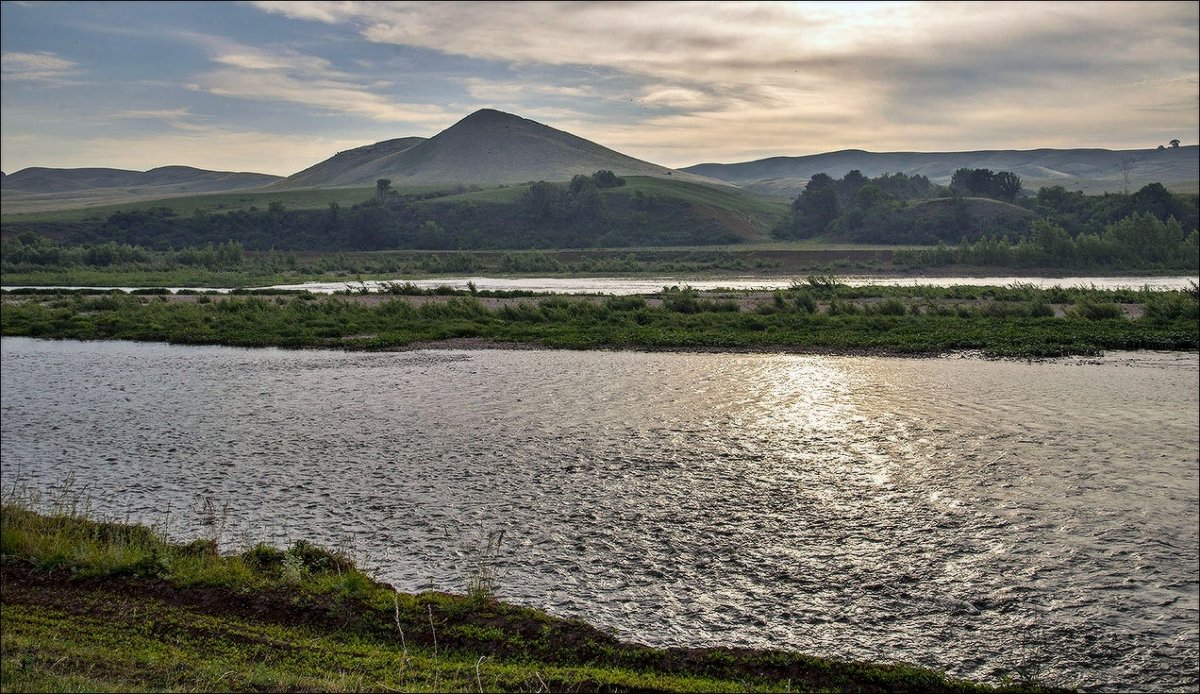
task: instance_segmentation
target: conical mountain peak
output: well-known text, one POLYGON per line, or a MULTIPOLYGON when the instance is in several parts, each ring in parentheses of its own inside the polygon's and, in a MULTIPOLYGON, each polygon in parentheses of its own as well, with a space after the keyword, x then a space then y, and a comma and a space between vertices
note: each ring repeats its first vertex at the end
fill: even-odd
MULTIPOLYGON (((394 185, 463 184, 495 185, 520 183, 537 180, 564 181, 578 174, 590 174, 602 169, 612 170, 619 175, 675 176, 691 180, 701 179, 625 155, 567 132, 510 113, 488 108, 475 111, 440 133, 407 149, 392 152, 371 162, 362 162, 351 171, 343 170, 331 180, 316 182, 311 175, 282 185, 288 187, 371 185, 379 178, 389 178, 394 185)), ((302 173, 325 169, 323 162, 302 173)))

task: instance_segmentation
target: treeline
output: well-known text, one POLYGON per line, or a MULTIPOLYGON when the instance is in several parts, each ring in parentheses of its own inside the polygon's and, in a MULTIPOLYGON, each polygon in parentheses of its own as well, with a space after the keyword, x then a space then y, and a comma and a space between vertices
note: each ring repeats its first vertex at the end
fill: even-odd
POLYGON ((916 267, 934 267, 954 264, 978 266, 1076 268, 1081 270, 1117 266, 1159 270, 1196 271, 1200 266, 1200 232, 1194 229, 1189 234, 1173 216, 1165 222, 1148 213, 1137 213, 1110 225, 1100 234, 1085 232, 1073 237, 1059 224, 1042 218, 1034 222, 1030 237, 1012 241, 1003 237, 991 236, 972 241, 964 240, 955 248, 942 244, 932 249, 898 250, 893 257, 894 264, 916 267))
POLYGON ((772 232, 777 238, 796 239, 815 237, 860 242, 960 245, 954 250, 942 248, 899 255, 910 262, 920 256, 922 265, 966 262, 983 265, 1069 267, 1097 267, 1131 264, 1144 267, 1195 268, 1196 262, 1186 239, 1198 226, 1197 195, 1174 195, 1159 183, 1150 184, 1133 193, 1087 195, 1057 186, 1041 188, 1035 196, 1017 197, 1021 188, 1020 178, 1010 172, 995 172, 985 169, 960 169, 953 175, 949 189, 932 184, 925 177, 897 174, 868 178, 854 170, 837 180, 825 174, 815 174, 792 204, 790 215, 772 232))
MULTIPOLYGON (((0 269, 8 279, 15 276, 30 280, 62 272, 81 285, 95 280, 90 271, 106 273, 157 273, 193 270, 236 273, 267 278, 283 273, 319 277, 323 275, 347 276, 389 274, 538 273, 605 274, 703 272, 725 270, 762 271, 764 264, 736 253, 700 250, 634 253, 572 252, 561 257, 538 250, 507 251, 461 251, 329 252, 316 254, 274 250, 246 251, 236 240, 214 245, 162 251, 111 241, 95 245, 62 244, 26 231, 15 238, 0 243, 0 269)), ((174 285, 195 281, 196 273, 183 272, 174 285)))
MULTIPOLYGON (((964 199, 965 194, 1001 198, 1009 196, 1010 187, 1020 188, 1019 178, 996 175, 989 171, 963 169, 955 173, 951 189, 937 185, 924 176, 899 173, 870 178, 854 169, 838 180, 824 173, 815 174, 791 206, 791 212, 771 233, 778 239, 797 239, 823 237, 858 242, 931 244, 939 242, 956 242, 965 236, 977 236, 982 233, 977 218, 983 208, 964 199), (948 205, 920 205, 939 198, 947 198, 948 205)), ((987 207, 987 231, 1024 234, 1028 227, 1028 215, 1019 210, 993 205, 987 207)))
POLYGON ((1163 222, 1174 217, 1187 230, 1196 229, 1200 223, 1198 212, 1199 196, 1173 194, 1158 182, 1147 185, 1133 193, 1107 193, 1100 195, 1087 195, 1080 191, 1068 191, 1062 186, 1043 187, 1033 196, 1019 200, 1019 204, 1047 220, 1059 225, 1074 238, 1084 233, 1099 234, 1108 226, 1132 215, 1148 214, 1163 222))
POLYGON ((555 224, 583 224, 591 226, 602 225, 609 215, 605 200, 600 194, 600 189, 625 186, 625 180, 615 175, 612 171, 601 170, 591 176, 575 175, 566 187, 542 181, 534 182, 520 199, 521 210, 531 222, 547 222, 555 224))
POLYGON ((950 184, 950 190, 954 195, 963 196, 986 197, 1010 203, 1014 203, 1021 191, 1022 185, 1020 177, 1011 172, 1005 171, 994 172, 985 168, 976 169, 960 168, 953 173, 950 184))
POLYGON ((236 240, 199 247, 188 246, 178 250, 154 251, 144 247, 109 241, 94 245, 63 245, 31 232, 24 232, 16 238, 0 243, 0 263, 5 271, 20 271, 29 269, 85 267, 106 268, 139 268, 148 269, 201 268, 213 270, 242 269, 245 259, 244 249, 236 240))

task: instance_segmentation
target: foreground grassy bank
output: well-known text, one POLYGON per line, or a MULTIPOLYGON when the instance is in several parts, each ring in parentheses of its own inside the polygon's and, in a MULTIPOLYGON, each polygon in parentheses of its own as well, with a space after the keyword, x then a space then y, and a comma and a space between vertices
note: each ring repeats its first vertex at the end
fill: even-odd
POLYGON ((1195 350, 1200 344, 1197 297, 1194 291, 1159 292, 1041 289, 1021 285, 1007 288, 917 287, 854 288, 815 278, 806 286, 767 294, 700 293, 684 288, 651 296, 563 297, 430 296, 414 288, 396 287, 391 295, 321 296, 306 294, 237 296, 6 294, 0 318, 2 335, 81 339, 118 339, 243 346, 313 347, 378 350, 463 338, 556 348, 584 349, 603 348, 864 352, 898 354, 933 354, 955 350, 978 350, 990 356, 1039 357, 1097 353, 1109 349, 1195 350))
MULTIPOLYGON (((737 649, 657 649, 622 642, 586 624, 499 602, 492 597, 485 575, 465 597, 439 593, 401 594, 363 574, 345 557, 299 541, 285 551, 259 545, 235 555, 220 555, 211 540, 174 545, 142 526, 93 521, 75 514, 42 515, 8 502, 0 511, 0 568, 3 572, 2 688, 7 691, 278 690, 347 691, 902 691, 971 692, 995 690, 917 667, 836 661, 786 652, 737 649)), ((1007 691, 1050 691, 1026 682, 1003 688, 1007 691)))

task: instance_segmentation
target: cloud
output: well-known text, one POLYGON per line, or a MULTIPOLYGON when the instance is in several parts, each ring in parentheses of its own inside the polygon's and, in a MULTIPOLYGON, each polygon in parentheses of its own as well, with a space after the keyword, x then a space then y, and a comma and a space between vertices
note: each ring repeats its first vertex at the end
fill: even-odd
POLYGON ((4 80, 35 82, 50 86, 65 86, 77 83, 69 78, 81 73, 79 64, 48 52, 30 53, 5 51, 0 56, 0 64, 4 80))
MULTIPOLYGON (((371 3, 257 2, 259 9, 302 20, 349 25, 371 42, 417 47, 524 68, 539 66, 590 66, 634 78, 623 81, 625 92, 605 96, 645 106, 644 115, 627 129, 614 122, 605 132, 627 134, 616 144, 646 141, 654 152, 664 152, 663 139, 677 143, 672 161, 701 145, 711 153, 714 136, 746 152, 764 147, 776 154, 824 151, 838 145, 913 149, 913 132, 934 143, 933 129, 942 128, 946 138, 934 148, 971 148, 991 133, 961 126, 973 122, 1049 146, 1106 145, 1125 134, 1107 127, 1145 131, 1146 104, 1160 104, 1153 128, 1170 127, 1196 134, 1200 118, 1187 99, 1170 100, 1162 84, 1178 86, 1196 74, 1198 9, 1196 3, 488 3, 371 3), (1077 128, 1044 128, 1042 110, 1053 123, 1073 109, 1077 128), (692 134, 673 134, 667 127, 693 126, 692 134), (660 137, 646 139, 636 133, 649 131, 660 137), (826 124, 843 118, 840 129, 826 124)), ((525 87, 476 79, 467 85, 474 98, 512 102, 573 84, 562 82, 525 87)))
POLYGON ((460 80, 472 98, 484 101, 514 101, 533 97, 594 98, 604 98, 603 94, 593 87, 585 85, 551 85, 532 82, 502 81, 471 77, 460 80))
POLYGON ((225 97, 264 102, 284 102, 311 107, 330 113, 355 115, 377 121, 443 125, 448 117, 444 109, 438 105, 395 101, 381 92, 389 83, 367 79, 336 69, 329 60, 284 48, 274 50, 244 45, 221 37, 180 32, 181 37, 201 44, 208 50, 210 59, 222 67, 194 77, 185 87, 225 97))
POLYGON ((370 91, 361 85, 333 80, 316 79, 269 71, 251 72, 235 70, 218 70, 196 78, 202 89, 215 95, 266 102, 288 102, 318 108, 328 112, 364 116, 373 120, 423 123, 428 122, 444 123, 447 116, 439 105, 398 103, 370 91))
POLYGON ((166 123, 175 129, 187 131, 203 131, 207 130, 206 126, 190 122, 194 119, 201 117, 191 113, 188 108, 177 108, 175 109, 159 109, 129 110, 108 114, 108 118, 115 120, 146 120, 161 121, 166 123))

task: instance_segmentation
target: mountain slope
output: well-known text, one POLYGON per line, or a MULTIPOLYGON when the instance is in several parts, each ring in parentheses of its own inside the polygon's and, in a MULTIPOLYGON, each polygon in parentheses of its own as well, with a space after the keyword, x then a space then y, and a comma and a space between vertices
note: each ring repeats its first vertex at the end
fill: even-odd
POLYGON ((854 168, 869 177, 898 172, 923 175, 944 185, 957 168, 982 168, 1011 171, 1020 175, 1027 191, 1048 185, 1060 185, 1093 193, 1124 190, 1126 183, 1123 162, 1129 162, 1129 188, 1134 189, 1151 182, 1161 182, 1169 187, 1173 184, 1193 184, 1200 176, 1200 148, 1194 145, 1180 148, 1134 150, 1079 149, 993 150, 961 152, 904 152, 876 153, 859 150, 848 150, 801 157, 778 157, 733 164, 701 164, 681 169, 687 172, 726 181, 766 194, 795 197, 815 173, 826 173, 838 179, 854 168))
POLYGON ((273 188, 328 187, 353 185, 357 182, 373 184, 380 178, 387 178, 397 155, 425 141, 424 137, 405 137, 380 142, 340 152, 332 157, 279 181, 273 188))
POLYGON ((67 206, 80 207, 138 200, 145 200, 191 194, 229 192, 261 187, 276 181, 281 177, 264 174, 211 171, 184 166, 164 166, 144 172, 106 168, 59 169, 38 167, 27 168, 2 177, 3 213, 30 212, 67 206))
POLYGON ((317 176, 297 174, 275 185, 280 188, 356 186, 373 185, 379 178, 389 178, 395 187, 435 184, 473 184, 488 185, 522 183, 535 180, 564 181, 577 174, 590 174, 604 168, 621 175, 672 176, 686 180, 716 184, 720 182, 673 171, 663 166, 633 158, 574 135, 515 115, 485 108, 470 115, 433 137, 401 151, 390 150, 371 160, 365 151, 357 167, 340 171, 334 165, 337 156, 302 172, 329 171, 329 176, 320 181, 317 176))

